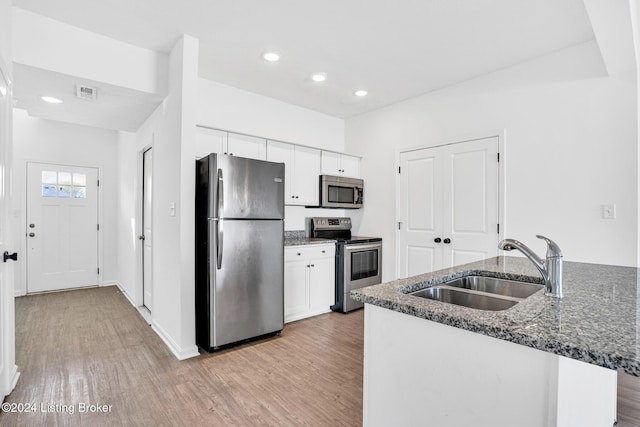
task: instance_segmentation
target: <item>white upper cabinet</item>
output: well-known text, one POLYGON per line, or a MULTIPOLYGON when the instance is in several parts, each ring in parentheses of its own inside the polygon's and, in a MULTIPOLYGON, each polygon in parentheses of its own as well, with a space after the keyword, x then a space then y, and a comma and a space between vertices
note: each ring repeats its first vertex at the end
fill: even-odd
POLYGON ((322 174, 349 177, 360 178, 360 159, 359 157, 327 151, 322 151, 322 174))
POLYGON ((228 154, 240 157, 262 160, 266 160, 266 139, 239 134, 229 133, 228 136, 228 154))
POLYGON ((196 129, 196 158, 203 158, 211 153, 226 154, 247 158, 262 160, 266 160, 266 139, 238 134, 197 126, 196 129))
POLYGON ((292 182, 293 150, 294 145, 270 140, 267 143, 267 161, 285 164, 285 204, 290 205, 295 204, 295 195, 293 194, 291 186, 292 182))
POLYGON ((196 143, 195 148, 196 154, 196 158, 202 158, 212 153, 216 153, 220 154, 226 152, 227 144, 227 132, 211 129, 200 127, 196 127, 196 143))
POLYGON ((316 206, 319 202, 319 185, 320 165, 321 161, 320 150, 276 141, 268 141, 267 146, 267 160, 269 161, 285 163, 285 204, 289 205, 316 206))

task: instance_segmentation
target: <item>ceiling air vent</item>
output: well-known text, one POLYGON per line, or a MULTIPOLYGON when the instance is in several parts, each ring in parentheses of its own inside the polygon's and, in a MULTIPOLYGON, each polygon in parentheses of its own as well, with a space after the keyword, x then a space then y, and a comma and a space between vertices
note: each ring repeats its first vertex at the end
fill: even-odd
POLYGON ((97 88, 87 86, 77 85, 76 86, 76 95, 78 98, 92 101, 96 99, 97 95, 97 88))

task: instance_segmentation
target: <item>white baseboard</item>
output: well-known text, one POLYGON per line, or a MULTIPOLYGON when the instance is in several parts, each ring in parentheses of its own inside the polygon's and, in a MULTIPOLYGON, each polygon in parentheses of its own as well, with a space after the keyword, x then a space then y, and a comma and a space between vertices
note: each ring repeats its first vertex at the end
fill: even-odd
POLYGON ((117 286, 120 291, 135 308, 138 308, 134 301, 127 291, 124 288, 118 281, 114 281, 113 285, 117 286))
POLYGON ((117 285, 115 286, 122 287, 118 284, 120 283, 116 280, 104 280, 106 281, 102 281, 99 285, 99 287, 112 286, 117 285))
POLYGON ((154 321, 152 319, 151 327, 158 335, 169 348, 178 360, 183 360, 194 357, 199 356, 198 347, 194 345, 186 349, 182 349, 166 332, 166 331, 154 321))
POLYGON ((3 398, 11 393, 14 389, 17 383, 20 376, 20 372, 18 370, 18 366, 14 365, 9 375, 8 388, 7 390, 3 390, 3 398))
POLYGON ((27 294, 23 291, 25 290, 15 290, 14 295, 14 297, 19 297, 24 296, 27 294))

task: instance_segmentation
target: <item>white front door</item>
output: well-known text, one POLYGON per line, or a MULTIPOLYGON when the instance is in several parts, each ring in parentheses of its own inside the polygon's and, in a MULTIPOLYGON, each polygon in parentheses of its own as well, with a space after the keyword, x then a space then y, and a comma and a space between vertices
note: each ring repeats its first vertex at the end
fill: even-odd
POLYGON ((142 226, 143 233, 140 237, 143 244, 143 304, 150 312, 152 309, 153 282, 152 279, 152 240, 153 236, 152 231, 152 177, 153 155, 152 148, 150 148, 143 153, 143 187, 142 226))
POLYGON ((497 255, 499 211, 498 186, 498 138, 494 137, 436 147, 404 152, 400 153, 400 189, 398 210, 400 225, 398 251, 398 275, 402 278, 478 260, 497 255))
POLYGON ((98 285, 98 172, 97 168, 38 163, 27 164, 27 224, 26 228, 27 240, 27 292, 32 293, 98 285))

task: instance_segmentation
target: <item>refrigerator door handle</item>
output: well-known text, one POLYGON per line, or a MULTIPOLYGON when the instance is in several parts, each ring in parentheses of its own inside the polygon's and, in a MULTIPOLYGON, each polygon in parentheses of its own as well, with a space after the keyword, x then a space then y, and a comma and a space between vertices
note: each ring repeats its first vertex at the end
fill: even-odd
POLYGON ((223 252, 223 221, 216 221, 217 227, 217 261, 216 265, 218 270, 222 269, 221 268, 223 252))
POLYGON ((218 169, 217 183, 218 201, 217 206, 218 212, 217 216, 220 218, 224 218, 224 182, 222 169, 218 169))
MULTIPOLYGON (((224 216, 224 181, 222 169, 218 169, 217 183, 218 195, 218 216, 221 220, 224 216)), ((223 226, 222 221, 217 221, 217 258, 216 265, 218 270, 221 269, 223 250, 223 226)))

